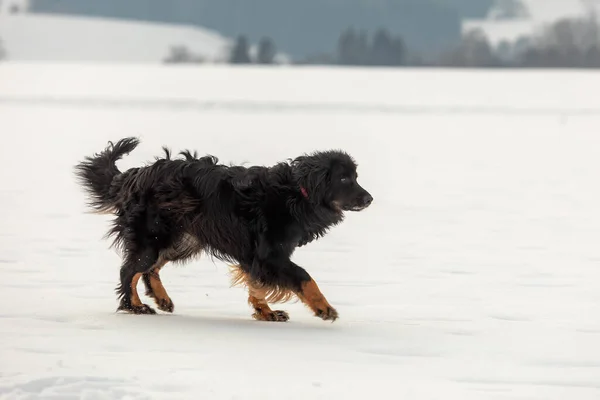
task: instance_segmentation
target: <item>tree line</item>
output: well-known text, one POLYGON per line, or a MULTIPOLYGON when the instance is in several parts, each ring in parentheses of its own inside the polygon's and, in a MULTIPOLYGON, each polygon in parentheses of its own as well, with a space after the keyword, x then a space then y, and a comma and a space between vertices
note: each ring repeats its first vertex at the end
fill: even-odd
POLYGON ((366 45, 365 33, 356 34, 352 31, 347 31, 341 34, 337 49, 337 57, 329 57, 330 63, 346 65, 378 65, 424 67, 479 68, 600 68, 600 24, 596 15, 592 14, 584 17, 561 19, 541 29, 534 35, 522 37, 513 43, 503 42, 497 46, 493 46, 482 30, 474 30, 466 33, 457 44, 429 59, 409 50, 400 37, 393 37, 383 29, 376 33, 370 46, 366 45))
MULTIPOLYGON (((227 56, 225 62, 232 64, 276 64, 277 49, 273 40, 268 37, 264 37, 259 41, 257 49, 255 53, 251 51, 251 44, 245 35, 239 35, 236 39, 227 56)), ((165 63, 201 63, 205 61, 202 57, 195 55, 188 49, 184 46, 172 46, 169 54, 164 60, 165 63)))
MULTIPOLYGON (((297 62, 299 64, 304 64, 321 63, 345 65, 399 66, 406 64, 407 52, 405 44, 401 37, 392 35, 385 29, 378 29, 371 39, 365 30, 358 32, 351 27, 341 33, 338 41, 335 55, 324 55, 297 62)), ((225 61, 232 64, 276 64, 277 48, 273 40, 268 37, 264 37, 259 41, 255 52, 251 52, 251 45, 246 35, 239 35, 233 44, 225 61)), ((197 63, 204 62, 203 58, 193 55, 185 46, 173 46, 164 61, 168 63, 197 63)))
POLYGON ((529 37, 524 36, 513 43, 503 42, 495 47, 491 45, 488 39, 481 30, 475 30, 466 34, 459 45, 440 56, 437 65, 452 67, 466 67, 525 68, 600 68, 600 26, 596 17, 592 15, 582 18, 568 18, 562 19, 542 29, 536 34, 529 37))
MULTIPOLYGON (((600 68, 600 24, 596 15, 592 14, 581 18, 564 18, 542 29, 536 34, 521 38, 513 43, 505 42, 493 47, 482 30, 474 30, 464 35, 458 44, 428 60, 410 49, 401 36, 391 34, 387 29, 379 29, 371 36, 367 31, 348 28, 341 32, 332 52, 314 55, 301 60, 294 60, 291 64, 316 65, 379 66, 397 67, 402 66, 423 67, 482 68, 600 68)), ((278 64, 278 51, 274 40, 268 37, 261 38, 256 46, 252 46, 246 35, 240 35, 235 40, 223 62, 234 64, 278 64)), ((173 46, 163 61, 167 63, 202 63, 206 61, 183 46, 173 46)), ((0 37, 0 61, 9 58, 0 37)))
POLYGON ((5 49, 1 37, 0 40, 0 61, 5 60, 7 58, 7 54, 5 49))
MULTIPOLYGON (((409 49, 402 37, 391 34, 387 29, 379 29, 371 35, 366 31, 349 28, 340 33, 337 43, 333 45, 334 50, 328 53, 314 55, 301 60, 292 61, 293 64, 316 65, 377 66, 397 67, 402 66, 423 67, 480 68, 600 68, 600 25, 595 14, 580 18, 568 18, 562 19, 542 29, 536 34, 521 38, 513 43, 505 42, 493 47, 482 30, 474 30, 465 34, 454 46, 428 59, 409 49)), ((240 35, 236 40, 229 52, 226 62, 233 64, 276 64, 277 48, 272 38, 261 38, 255 51, 251 51, 251 45, 246 36, 240 35)), ((193 57, 182 49, 172 49, 171 62, 194 62, 193 57)))

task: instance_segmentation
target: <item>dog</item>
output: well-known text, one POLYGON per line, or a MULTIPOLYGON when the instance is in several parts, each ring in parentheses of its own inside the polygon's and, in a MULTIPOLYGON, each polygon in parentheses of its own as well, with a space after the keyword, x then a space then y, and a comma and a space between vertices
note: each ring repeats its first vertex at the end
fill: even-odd
POLYGON ((129 137, 108 144, 102 152, 86 157, 74 167, 76 178, 87 194, 87 204, 94 212, 114 214, 115 218, 105 238, 114 237, 112 245, 121 251, 123 260, 120 270, 120 282, 116 289, 119 305, 116 310, 136 314, 156 314, 155 310, 141 301, 137 291, 138 281, 142 280, 146 289, 146 295, 153 298, 159 310, 173 313, 174 305, 161 282, 159 272, 168 262, 183 263, 204 252, 230 265, 234 285, 245 285, 248 289, 248 303, 254 309, 253 318, 262 321, 288 321, 289 315, 284 311, 271 309, 268 303, 284 302, 296 295, 318 318, 334 322, 339 313, 332 307, 308 272, 290 259, 296 249, 324 236, 330 228, 342 222, 346 211, 360 211, 369 207, 374 197, 357 182, 357 164, 348 153, 337 150, 321 151, 303 155, 269 167, 224 165, 213 155, 201 157, 187 150, 181 152, 182 158, 172 158, 170 150, 164 146, 165 156, 146 166, 120 171, 115 163, 136 148, 140 142, 136 137, 129 137))

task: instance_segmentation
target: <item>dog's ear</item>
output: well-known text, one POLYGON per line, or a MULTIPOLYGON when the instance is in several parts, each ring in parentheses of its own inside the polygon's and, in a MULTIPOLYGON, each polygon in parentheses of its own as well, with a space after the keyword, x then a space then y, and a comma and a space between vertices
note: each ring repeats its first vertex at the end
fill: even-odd
POLYGON ((294 179, 299 184, 299 189, 304 188, 306 191, 309 201, 316 203, 322 202, 327 186, 327 180, 329 173, 327 166, 323 165, 323 162, 314 157, 304 156, 299 156, 292 163, 292 167, 294 179))

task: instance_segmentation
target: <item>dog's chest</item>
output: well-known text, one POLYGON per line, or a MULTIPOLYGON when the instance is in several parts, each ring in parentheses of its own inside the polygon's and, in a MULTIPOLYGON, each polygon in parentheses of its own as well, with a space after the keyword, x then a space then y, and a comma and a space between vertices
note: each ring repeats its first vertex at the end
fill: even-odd
POLYGON ((267 216, 268 231, 271 232, 272 238, 279 248, 289 254, 291 254, 294 250, 304 239, 307 233, 302 225, 292 214, 286 205, 282 204, 271 204, 270 207, 266 207, 265 212, 266 218, 267 216))
POLYGON ((276 234, 276 241, 281 251, 288 254, 288 255, 292 253, 299 244, 303 236, 303 232, 299 225, 294 224, 286 225, 286 226, 276 234))
POLYGON ((287 230, 286 237, 288 242, 296 244, 299 243, 299 242, 304 235, 303 231, 299 225, 294 224, 290 226, 289 226, 287 230))

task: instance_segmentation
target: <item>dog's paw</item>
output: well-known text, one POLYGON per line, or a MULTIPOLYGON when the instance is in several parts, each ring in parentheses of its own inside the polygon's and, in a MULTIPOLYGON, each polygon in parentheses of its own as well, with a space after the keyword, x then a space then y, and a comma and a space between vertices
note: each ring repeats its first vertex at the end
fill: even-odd
POLYGON ((145 304, 140 305, 142 306, 132 306, 134 305, 126 306, 121 306, 116 310, 118 311, 122 311, 133 314, 156 314, 155 310, 149 306, 145 304))
POLYGON ((326 321, 330 320, 333 322, 339 317, 338 312, 332 307, 329 306, 324 309, 317 309, 314 315, 326 321))
POLYGON ((280 310, 274 310, 276 311, 262 312, 257 311, 252 315, 254 319, 262 321, 266 321, 287 322, 289 319, 289 315, 287 312, 280 310))
POLYGON ((174 304, 171 299, 167 297, 168 298, 158 299, 157 298, 156 302, 158 309, 162 311, 172 313, 174 310, 174 304))

